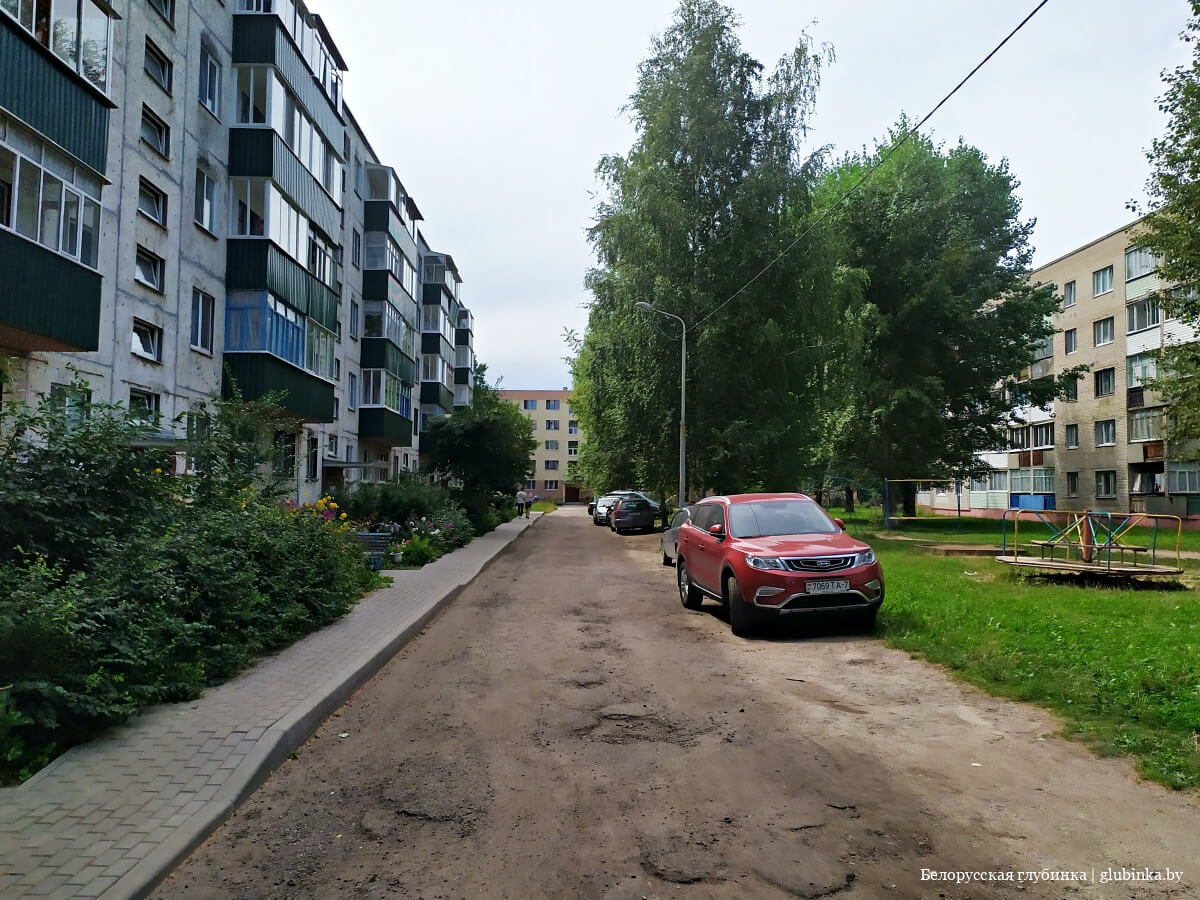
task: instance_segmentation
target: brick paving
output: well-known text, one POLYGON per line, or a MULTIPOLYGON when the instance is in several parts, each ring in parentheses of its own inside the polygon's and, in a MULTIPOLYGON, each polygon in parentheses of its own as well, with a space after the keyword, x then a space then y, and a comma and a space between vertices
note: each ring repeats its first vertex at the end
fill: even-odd
POLYGON ((361 683, 375 673, 437 610, 539 517, 511 522, 418 571, 390 571, 394 584, 367 596, 348 616, 309 636, 194 701, 152 708, 93 742, 70 750, 19 787, 0 789, 0 897, 136 897, 145 894, 206 836, 361 683))

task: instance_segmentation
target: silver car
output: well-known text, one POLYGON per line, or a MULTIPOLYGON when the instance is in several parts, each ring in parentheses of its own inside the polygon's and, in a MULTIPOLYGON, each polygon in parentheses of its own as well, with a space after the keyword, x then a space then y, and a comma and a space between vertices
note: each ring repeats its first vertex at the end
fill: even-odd
POLYGON ((666 566, 673 566, 678 556, 678 539, 680 526, 689 520, 692 508, 691 506, 685 506, 676 512, 666 529, 662 533, 660 537, 660 547, 662 551, 662 564, 666 566))

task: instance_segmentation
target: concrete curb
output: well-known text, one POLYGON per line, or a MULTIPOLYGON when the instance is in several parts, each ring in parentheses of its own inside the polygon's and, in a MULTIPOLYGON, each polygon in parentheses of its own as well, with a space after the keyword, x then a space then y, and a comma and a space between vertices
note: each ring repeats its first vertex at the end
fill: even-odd
POLYGON ((483 562, 478 571, 464 582, 451 587, 414 621, 397 634, 383 641, 356 662, 351 663, 312 692, 303 703, 268 729, 214 797, 105 892, 106 896, 140 898, 148 896, 184 859, 216 830, 273 772, 291 753, 311 737, 323 722, 359 688, 372 677, 498 559, 510 550, 539 519, 540 514, 483 562))

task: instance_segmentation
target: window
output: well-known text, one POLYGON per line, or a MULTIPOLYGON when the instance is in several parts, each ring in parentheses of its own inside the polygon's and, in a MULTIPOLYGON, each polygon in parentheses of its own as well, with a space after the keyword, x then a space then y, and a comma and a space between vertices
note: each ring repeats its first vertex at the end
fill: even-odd
POLYGON ((339 454, 338 441, 339 440, 338 435, 328 435, 326 442, 326 456, 330 458, 337 459, 339 454))
POLYGON ((1065 354, 1072 354, 1078 350, 1077 338, 1077 329, 1072 328, 1064 332, 1065 354))
POLYGON ((579 441, 568 441, 568 457, 578 457, 578 449, 579 441))
POLYGON ((1029 449, 1029 444, 1030 436, 1028 427, 1009 427, 1009 451, 1016 451, 1025 450, 1029 449))
POLYGON ((1109 317, 1104 319, 1093 322, 1094 340, 1094 346, 1102 346, 1113 342, 1115 330, 1113 317, 1109 317))
POLYGON ((0 11, 7 12, 19 26, 29 33, 41 44, 49 49, 70 68, 102 91, 107 91, 110 23, 102 5, 95 0, 85 0, 81 3, 68 0, 0 0, 0 11))
POLYGON ((170 149, 170 130, 166 123, 147 107, 143 106, 141 121, 141 140, 163 157, 169 157, 170 149))
POLYGON ((144 70, 156 84, 160 86, 168 95, 172 93, 173 71, 173 64, 164 52, 157 47, 148 37, 145 44, 144 70))
POLYGON ((1194 462, 1186 463, 1169 463, 1168 468, 1168 488, 1171 493, 1200 493, 1200 463, 1194 462))
POLYGON ((158 327, 135 318, 133 322, 131 351, 137 356, 154 361, 160 362, 162 358, 162 329, 158 327))
POLYGON ((1162 440, 1162 430, 1163 408, 1149 408, 1129 412, 1128 431, 1128 439, 1129 443, 1157 440, 1162 440))
POLYGON ((569 420, 568 425, 568 434, 573 435, 578 435, 580 432, 578 422, 577 420, 569 420))
POLYGON ((544 490, 557 490, 559 487, 559 480, 544 480, 544 490))
POLYGON ((1032 435, 1032 449, 1053 449, 1054 443, 1054 423, 1033 424, 1031 431, 1032 435))
POLYGON ((357 409, 358 399, 358 381, 356 373, 349 373, 348 380, 347 403, 348 409, 353 410, 357 409))
POLYGON ((192 313, 190 345, 192 349, 211 354, 213 350, 213 337, 215 310, 215 298, 195 288, 192 297, 192 313))
POLYGON ((560 401, 557 399, 548 399, 546 402, 546 410, 558 410, 560 407, 560 401))
POLYGON ((352 264, 357 267, 361 266, 362 242, 361 234, 356 230, 352 230, 352 264))
POLYGON ((559 430, 560 424, 560 420, 555 420, 548 419, 546 422, 546 430, 559 430))
POLYGON ((320 451, 320 441, 318 436, 312 436, 307 439, 306 460, 306 479, 309 481, 316 481, 318 473, 318 459, 320 451))
POLYGON ((1115 445, 1116 441, 1116 423, 1115 419, 1095 421, 1095 446, 1098 447, 1115 445))
POLYGON ((1064 400, 1067 402, 1074 402, 1078 400, 1078 387, 1079 379, 1075 378, 1067 382, 1064 387, 1064 400))
POLYGON ((1126 281, 1131 280, 1153 272, 1155 267, 1155 260, 1149 250, 1132 248, 1125 252, 1126 281))
POLYGON ((129 411, 136 418, 147 420, 154 420, 160 412, 160 395, 156 393, 131 388, 129 398, 129 411))
POLYGON ((524 399, 523 402, 523 410, 537 410, 537 403, 536 399, 524 399))
POLYGON ((1127 333, 1133 333, 1153 327, 1159 324, 1159 306, 1157 296, 1151 296, 1126 305, 1127 319, 1127 333))
POLYGON ((1094 373, 1094 396, 1098 397, 1111 395, 1115 393, 1115 368, 1109 368, 1098 371, 1094 373))
POLYGON ((1069 424, 1065 426, 1065 440, 1067 449, 1076 449, 1079 445, 1079 441, 1078 424, 1069 424))
POLYGON ((559 460, 544 460, 544 470, 559 470, 559 460))
POLYGON ((1111 265, 1107 267, 1093 272, 1093 296, 1099 296, 1113 290, 1113 268, 1111 265))
POLYGON ((175 0, 148 0, 149 5, 158 12, 161 17, 169 24, 173 24, 175 9, 175 0))
POLYGON ((360 307, 358 302, 352 300, 350 304, 349 334, 351 338, 357 339, 359 335, 359 331, 360 307))
POLYGON ((136 263, 135 280, 147 287, 161 294, 164 290, 165 276, 165 261, 145 248, 138 246, 136 252, 136 263))
POLYGON ((200 59, 200 70, 199 99, 202 105, 217 118, 220 114, 220 95, 221 67, 210 51, 206 48, 202 48, 200 59))
POLYGON ((333 361, 333 378, 336 380, 340 380, 341 376, 341 359, 336 357, 333 361))
POLYGON ((544 443, 544 449, 548 451, 557 451, 559 448, 559 444, 558 440, 546 440, 544 443))
POLYGON ((305 368, 308 341, 305 315, 266 291, 229 291, 226 300, 225 352, 267 352, 300 368, 305 368))
POLYGON ((335 423, 340 417, 340 400, 336 396, 333 400, 333 411, 332 416, 335 423))
POLYGON ((52 383, 49 398, 52 407, 63 412, 68 425, 72 427, 78 427, 88 418, 90 405, 92 397, 90 389, 84 389, 71 384, 52 383))
POLYGON ((211 233, 216 233, 217 183, 212 179, 202 169, 196 169, 196 185, 194 219, 195 223, 211 233))
POLYGON ((94 269, 98 263, 98 243, 100 224, 100 205, 84 192, 99 194, 100 184, 83 167, 77 167, 51 147, 14 122, 0 119, 0 140, 7 139, 13 149, 0 143, 0 227, 10 228, 29 239, 94 269), (39 162, 44 161, 57 175, 43 169, 39 162))
POLYGON ((1116 496, 1116 472, 1113 470, 1104 470, 1095 472, 1096 478, 1096 498, 1111 498, 1116 496))
POLYGON ((1009 471, 1009 488, 1012 493, 1031 493, 1033 484, 1032 473, 1032 469, 1027 468, 1025 469, 1014 469, 1009 471))
POLYGON ((536 481, 532 480, 528 480, 524 482, 524 489, 529 490, 534 490, 536 487, 536 481))
POLYGON ((274 446, 273 467, 278 470, 294 475, 296 464, 296 435, 288 432, 276 432, 273 441, 274 446))
POLYGON ((1079 494, 1079 472, 1066 472, 1067 488, 1067 493, 1069 497, 1077 497, 1079 494))
POLYGON ((1127 358, 1127 388, 1133 388, 1140 387, 1157 377, 1157 366, 1155 356, 1150 353, 1143 353, 1127 358))
POLYGON ((157 188, 144 178, 139 180, 138 212, 160 225, 166 226, 167 200, 165 193, 157 188))
POLYGON ((1032 470, 1032 489, 1034 493, 1054 493, 1054 469, 1047 467, 1045 468, 1036 468, 1032 470))
POLYGON ((1068 308, 1074 306, 1076 302, 1076 281, 1070 281, 1065 284, 1063 290, 1063 308, 1068 308))

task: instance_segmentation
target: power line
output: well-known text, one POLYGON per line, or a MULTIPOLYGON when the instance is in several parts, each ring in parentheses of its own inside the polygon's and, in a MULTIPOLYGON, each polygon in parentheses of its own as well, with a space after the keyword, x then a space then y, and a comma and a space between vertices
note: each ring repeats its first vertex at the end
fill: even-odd
POLYGON ((731 296, 695 323, 694 328, 698 327, 734 300, 789 253, 848 198, 864 184, 947 102, 1023 28, 1050 0, 1041 0, 1035 8, 946 95, 915 125, 906 131, 899 142, 892 146, 879 161, 870 166, 864 174, 790 244, 731 296))

